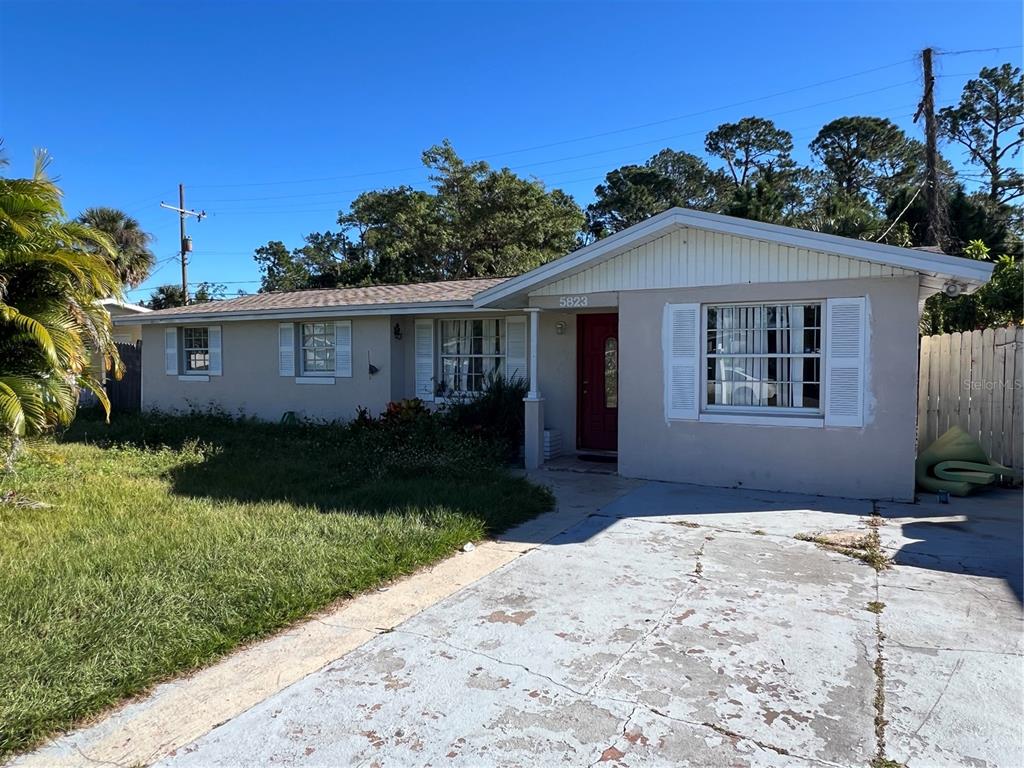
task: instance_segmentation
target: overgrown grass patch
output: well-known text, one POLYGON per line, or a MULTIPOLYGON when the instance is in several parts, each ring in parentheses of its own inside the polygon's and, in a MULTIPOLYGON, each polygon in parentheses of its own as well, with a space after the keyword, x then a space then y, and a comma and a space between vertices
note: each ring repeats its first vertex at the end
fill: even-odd
POLYGON ((478 539, 551 508, 550 493, 504 471, 486 444, 446 433, 431 420, 411 428, 278 426, 201 416, 120 418, 110 426, 85 418, 60 439, 30 442, 12 474, 0 480, 0 757, 32 745, 43 737, 170 676, 201 666, 238 645, 270 633, 336 600, 410 572, 478 539))

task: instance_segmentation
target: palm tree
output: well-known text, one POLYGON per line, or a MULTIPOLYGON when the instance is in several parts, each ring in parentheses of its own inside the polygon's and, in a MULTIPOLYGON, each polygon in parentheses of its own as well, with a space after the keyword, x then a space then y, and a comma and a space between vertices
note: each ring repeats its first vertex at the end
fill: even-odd
POLYGON ((123 284, 136 287, 144 281, 154 266, 155 258, 149 246, 153 239, 151 235, 142 229, 138 221, 118 209, 107 207, 94 207, 87 209, 77 217, 78 222, 106 234, 113 243, 115 251, 113 265, 123 284))
MULTIPOLYGON (((10 468, 20 438, 71 421, 80 387, 92 390, 109 413, 109 403, 101 384, 90 374, 89 349, 103 356, 105 366, 113 369, 115 377, 121 375, 121 365, 112 339, 110 316, 97 299, 121 295, 121 284, 112 267, 115 252, 113 242, 103 233, 66 218, 60 201, 62 192, 47 176, 48 155, 38 151, 32 178, 12 179, 0 177, 0 459, 10 468)), ((0 166, 8 165, 0 155, 0 166)))

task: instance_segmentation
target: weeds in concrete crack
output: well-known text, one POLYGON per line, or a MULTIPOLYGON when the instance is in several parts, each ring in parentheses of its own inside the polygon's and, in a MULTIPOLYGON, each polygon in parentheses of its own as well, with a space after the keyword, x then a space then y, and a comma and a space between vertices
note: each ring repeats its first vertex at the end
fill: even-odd
POLYGON ((875 628, 875 658, 873 666, 875 677, 875 693, 874 702, 875 714, 874 721, 876 740, 876 753, 870 764, 871 768, 905 768, 902 764, 886 757, 886 727, 888 723, 885 717, 885 707, 886 703, 885 688, 884 647, 885 636, 881 626, 881 616, 884 604, 879 601, 879 581, 876 573, 875 589, 876 600, 868 605, 880 606, 879 610, 873 611, 876 615, 875 628))
POLYGON ((878 528, 884 523, 879 515, 872 515, 867 522, 869 530, 865 534, 852 539, 848 530, 822 534, 811 534, 797 533, 794 538, 813 543, 824 549, 842 554, 861 561, 878 571, 887 570, 891 565, 891 561, 882 548, 878 528))
POLYGON ((885 603, 875 600, 877 601, 871 601, 867 604, 866 609, 868 611, 877 614, 881 614, 885 607, 885 603))

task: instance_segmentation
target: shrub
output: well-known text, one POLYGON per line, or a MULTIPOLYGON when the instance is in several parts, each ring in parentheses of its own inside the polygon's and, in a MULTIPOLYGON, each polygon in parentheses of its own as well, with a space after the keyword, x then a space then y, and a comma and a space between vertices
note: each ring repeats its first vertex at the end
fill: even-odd
POLYGON ((458 432, 476 436, 495 444, 504 461, 516 463, 520 462, 520 451, 524 442, 525 418, 523 401, 529 388, 521 378, 508 379, 500 375, 495 375, 488 378, 483 391, 478 394, 461 399, 450 399, 445 408, 446 417, 458 432))

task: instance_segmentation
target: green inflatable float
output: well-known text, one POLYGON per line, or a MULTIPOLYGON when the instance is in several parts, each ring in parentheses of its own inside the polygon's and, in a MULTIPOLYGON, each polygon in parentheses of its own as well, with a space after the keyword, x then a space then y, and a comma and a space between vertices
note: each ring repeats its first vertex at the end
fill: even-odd
POLYGON ((932 492, 945 491, 956 496, 965 496, 977 490, 994 484, 997 477, 1021 477, 1021 472, 992 462, 977 441, 955 425, 947 431, 918 456, 915 469, 916 481, 919 488, 932 492))

